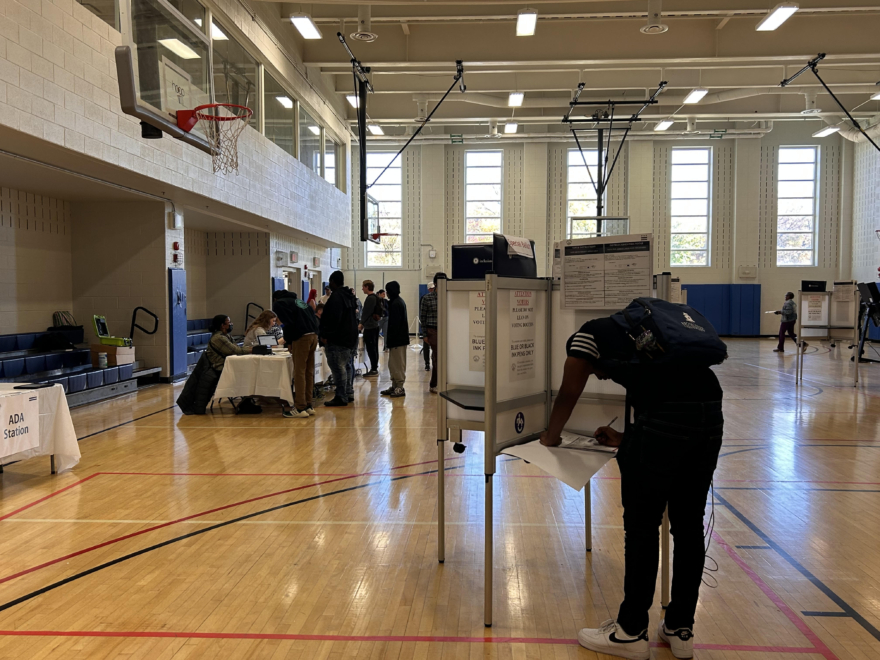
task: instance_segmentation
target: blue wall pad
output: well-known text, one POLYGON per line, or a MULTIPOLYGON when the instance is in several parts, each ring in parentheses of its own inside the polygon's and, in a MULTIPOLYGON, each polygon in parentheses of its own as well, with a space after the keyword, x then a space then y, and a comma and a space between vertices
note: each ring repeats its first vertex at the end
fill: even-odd
POLYGON ((756 336, 760 334, 760 320, 761 284, 685 284, 681 288, 687 291, 687 305, 702 313, 712 324, 720 336, 756 336))

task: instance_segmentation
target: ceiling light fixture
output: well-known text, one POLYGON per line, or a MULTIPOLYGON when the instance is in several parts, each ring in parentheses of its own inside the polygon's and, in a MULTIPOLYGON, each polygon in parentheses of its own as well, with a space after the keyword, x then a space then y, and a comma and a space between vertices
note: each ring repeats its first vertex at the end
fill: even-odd
POLYGON ((709 91, 705 89, 698 88, 691 91, 683 101, 684 104, 694 104, 698 103, 704 98, 709 91))
POLYGON ((353 108, 357 109, 358 105, 358 97, 355 95, 347 95, 346 98, 348 102, 353 108))
POLYGON ((303 38, 309 40, 313 40, 322 39, 322 34, 308 13, 292 13, 289 18, 291 22, 297 29, 303 38))
POLYGON ((519 11, 517 16, 516 33, 517 36, 532 36, 535 34, 537 18, 537 10, 528 8, 519 11))
POLYGON ((178 39, 174 38, 169 38, 167 39, 161 39, 157 41, 178 56, 185 60, 194 59, 199 59, 200 55, 189 46, 178 39))
POLYGON ((517 133, 518 128, 518 124, 515 122, 506 122, 504 129, 504 134, 513 134, 517 133))
POLYGON ((662 23, 662 0, 649 0, 648 13, 647 21, 646 25, 640 28, 640 31, 645 34, 660 34, 668 31, 668 26, 662 23))
POLYGON ((288 109, 292 109, 293 105, 293 101, 289 97, 285 96, 277 96, 276 99, 284 108, 288 109))
POLYGON ((666 119, 657 123, 653 130, 657 132, 664 131, 668 130, 674 123, 674 121, 670 119, 666 119))
MULTIPOLYGON (((228 40, 228 38, 216 24, 212 20, 211 29, 211 38, 214 40, 228 40)), ((195 18, 194 21, 199 27, 202 27, 204 21, 200 18, 195 18)))
POLYGON ((872 100, 880 100, 880 92, 878 92, 878 93, 872 96, 871 99, 872 100))
POLYGON ((513 92, 509 94, 508 105, 510 107, 521 107, 523 103, 524 97, 524 92, 513 92))
POLYGON ((373 124, 369 124, 367 128, 372 135, 380 136, 384 135, 384 131, 380 125, 373 124))
POLYGON ((756 27, 756 31, 773 31, 777 29, 799 9, 799 4, 792 2, 784 2, 779 4, 770 11, 770 13, 761 20, 756 27))
POLYGON ((840 126, 828 126, 813 133, 811 137, 822 138, 828 136, 839 131, 840 131, 840 126))

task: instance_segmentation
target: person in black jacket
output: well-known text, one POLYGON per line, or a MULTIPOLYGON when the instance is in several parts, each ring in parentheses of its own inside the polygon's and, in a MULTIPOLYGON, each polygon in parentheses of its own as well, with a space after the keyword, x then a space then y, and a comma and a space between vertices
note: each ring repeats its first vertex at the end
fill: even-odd
POLYGON ((315 415, 313 407, 315 356, 318 340, 318 320, 311 306, 297 298, 295 293, 283 290, 273 292, 273 310, 283 324, 284 340, 287 347, 293 357, 294 367, 295 408, 293 412, 294 417, 305 418, 315 415))
POLYGON ((389 312, 387 345, 390 351, 389 360, 389 370, 391 377, 391 387, 381 392, 382 395, 387 395, 391 397, 400 397, 405 396, 404 386, 406 375, 406 353, 410 340, 406 304, 400 296, 400 285, 395 280, 386 284, 386 289, 389 299, 389 312))
POLYGON ((382 317, 381 303, 378 297, 374 292, 374 283, 370 280, 363 280, 362 289, 366 297, 361 312, 359 330, 363 333, 365 349, 370 362, 370 367, 364 377, 378 376, 379 356, 378 345, 380 328, 378 323, 382 317))
POLYGON ((335 383, 336 393, 335 398, 323 405, 328 406, 345 406, 354 401, 353 378, 354 374, 351 362, 353 351, 357 350, 358 336, 358 323, 356 298, 350 290, 344 286, 344 277, 342 271, 335 271, 330 275, 329 282, 331 293, 324 307, 319 328, 319 339, 325 350, 325 355, 335 383))

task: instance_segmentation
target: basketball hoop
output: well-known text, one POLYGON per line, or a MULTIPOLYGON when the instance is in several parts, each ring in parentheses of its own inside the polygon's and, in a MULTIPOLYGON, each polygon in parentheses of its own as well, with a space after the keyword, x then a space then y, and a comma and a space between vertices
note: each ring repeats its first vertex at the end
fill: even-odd
POLYGON ((198 106, 194 110, 177 110, 177 123, 182 130, 189 132, 200 122, 211 150, 214 173, 220 172, 227 174, 234 171, 238 174, 238 156, 237 141, 253 113, 249 107, 227 103, 217 103, 198 106), (231 114, 225 115, 219 114, 221 108, 231 114))

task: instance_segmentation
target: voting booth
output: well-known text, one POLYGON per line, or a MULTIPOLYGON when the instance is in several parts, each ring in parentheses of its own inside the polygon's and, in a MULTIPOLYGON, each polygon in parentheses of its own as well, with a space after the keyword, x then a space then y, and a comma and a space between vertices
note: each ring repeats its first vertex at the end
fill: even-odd
MULTIPOLYGON (((562 380, 568 339, 584 322, 616 312, 637 297, 651 295, 651 235, 634 235, 563 241, 562 251, 571 247, 566 282, 566 255, 561 256, 562 282, 550 278, 504 277, 489 272, 482 280, 438 280, 438 561, 445 561, 445 461, 448 442, 460 443, 462 430, 484 432, 485 516, 484 625, 492 625, 493 557, 493 481, 498 457, 503 453, 522 457, 577 489, 584 488, 586 552, 592 550, 590 478, 615 455, 605 452, 585 452, 532 445, 547 428, 552 406, 562 380), (569 479, 566 470, 578 472, 582 480, 578 483, 569 479)), ((590 378, 565 430, 588 435, 615 418, 620 429, 627 415, 625 390, 614 382, 590 378)), ((668 604, 668 532, 663 535, 662 604, 668 604)))
MULTIPOLYGON (((860 297, 855 281, 839 281, 834 283, 832 291, 814 291, 798 290, 796 298, 798 315, 796 324, 797 344, 796 367, 796 383, 802 382, 804 377, 804 342, 830 340, 832 348, 842 340, 848 340, 853 348, 853 356, 858 355, 860 297)), ((858 357, 853 357, 854 368, 853 387, 858 385, 858 357)))

